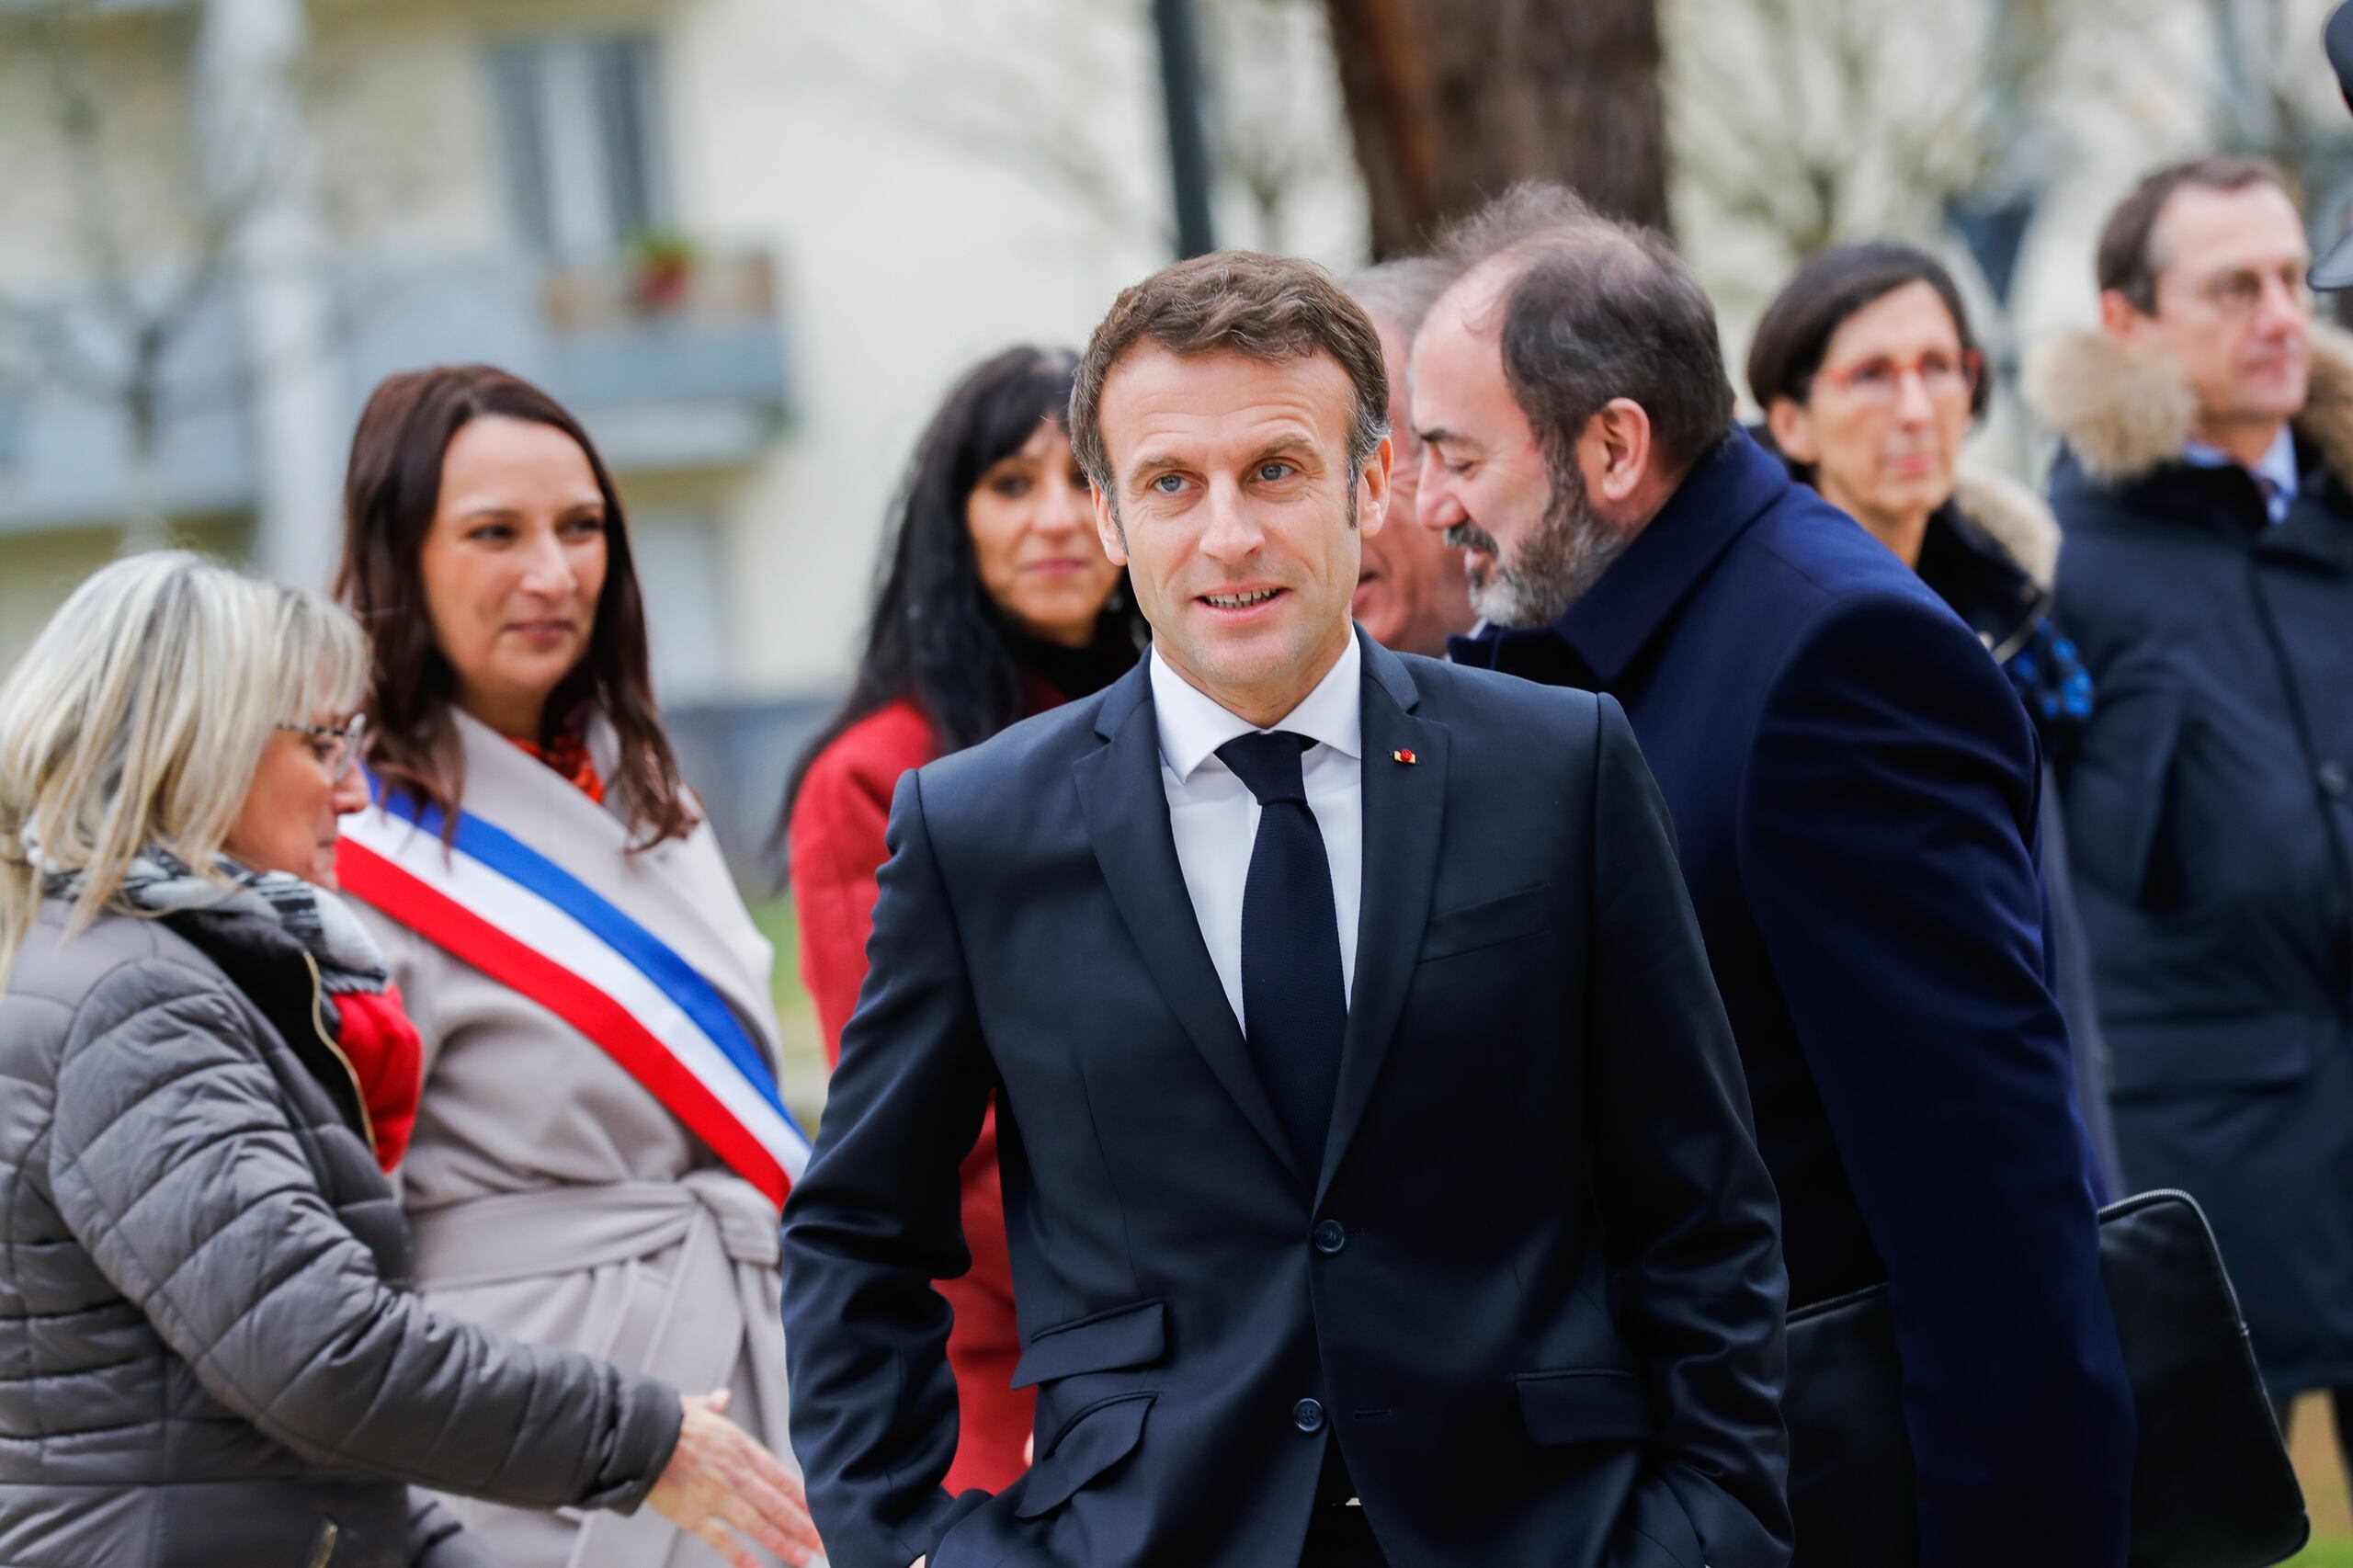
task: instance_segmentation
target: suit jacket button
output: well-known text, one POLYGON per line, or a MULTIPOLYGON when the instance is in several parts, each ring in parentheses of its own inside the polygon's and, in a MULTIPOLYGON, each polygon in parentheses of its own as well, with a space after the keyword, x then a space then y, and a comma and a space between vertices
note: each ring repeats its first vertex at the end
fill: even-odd
POLYGON ((1313 1232, 1313 1243, 1318 1251, 1326 1255, 1338 1254, 1347 1244, 1347 1231, 1338 1221, 1327 1219, 1317 1225, 1313 1232))
POLYGON ((2353 778, 2349 778, 2347 768, 2340 762, 2333 759, 2323 762, 2317 771, 2317 780, 2324 792, 2333 799, 2343 798, 2353 785, 2353 778))
POLYGON ((1312 1434, 1321 1430, 1325 1424, 1326 1413, 1320 1402, 1313 1398, 1306 1398, 1299 1401, 1294 1406, 1292 1413, 1293 1423, 1302 1432, 1312 1434))

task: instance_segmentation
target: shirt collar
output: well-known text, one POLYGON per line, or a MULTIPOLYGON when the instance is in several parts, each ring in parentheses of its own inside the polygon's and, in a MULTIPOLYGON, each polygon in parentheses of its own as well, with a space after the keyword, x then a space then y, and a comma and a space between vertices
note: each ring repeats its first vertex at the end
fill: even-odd
MULTIPOLYGON (((2300 474, 2291 427, 2283 422, 2268 449, 2247 471, 2265 488, 2268 508, 2275 521, 2283 516, 2300 489, 2300 474)), ((2201 442, 2190 441, 2184 448, 2184 460, 2195 467, 2220 468, 2239 466, 2236 459, 2216 448, 2201 442)))
MULTIPOLYGON (((1161 756, 1181 781, 1188 781, 1200 765, 1224 743, 1256 728, 1191 685, 1167 664, 1155 643, 1148 662, 1161 756)), ((1313 688, 1289 714, 1268 728, 1297 732, 1357 759, 1361 756, 1360 651, 1352 633, 1339 657, 1313 688)))

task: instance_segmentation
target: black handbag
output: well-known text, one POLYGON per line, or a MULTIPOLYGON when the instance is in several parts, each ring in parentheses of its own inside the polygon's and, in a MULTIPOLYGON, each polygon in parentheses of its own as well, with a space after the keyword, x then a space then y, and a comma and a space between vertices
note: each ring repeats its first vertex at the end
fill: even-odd
MULTIPOLYGON (((2163 1189, 2139 1195, 2101 1210, 2100 1264, 2136 1406, 2138 1446, 2132 1489, 2131 1568, 2266 1568, 2299 1552, 2311 1533, 2302 1498, 2254 1359, 2236 1300, 2205 1217, 2187 1193, 2163 1189)), ((1783 1407, 1790 1442, 1790 1500, 1795 1529, 1794 1568, 1897 1568, 1917 1562, 1916 1516, 1898 1358, 1884 1284, 1801 1309, 1789 1316, 1789 1381, 1783 1407)))

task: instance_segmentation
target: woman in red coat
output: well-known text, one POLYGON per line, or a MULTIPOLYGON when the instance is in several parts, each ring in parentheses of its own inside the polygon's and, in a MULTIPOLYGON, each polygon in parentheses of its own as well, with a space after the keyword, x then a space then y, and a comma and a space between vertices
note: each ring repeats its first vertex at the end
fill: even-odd
MULTIPOLYGON (((1095 532, 1087 485, 1073 456, 1064 423, 1074 361, 1069 353, 1018 347, 982 363, 956 386, 921 439, 899 502, 865 651, 848 698, 802 757, 787 793, 784 816, 799 926, 801 970, 833 1059, 861 986, 892 794, 902 772, 986 739, 1017 720, 1106 686, 1135 664, 1144 635, 1121 571, 1105 558, 1095 532)), ((1024 1470, 1035 1394, 1008 1386, 1019 1354, 992 1114, 962 1167, 963 1217, 972 1269, 937 1287, 954 1311, 949 1347, 960 1400, 960 1444, 946 1486, 1000 1491, 1024 1470)))

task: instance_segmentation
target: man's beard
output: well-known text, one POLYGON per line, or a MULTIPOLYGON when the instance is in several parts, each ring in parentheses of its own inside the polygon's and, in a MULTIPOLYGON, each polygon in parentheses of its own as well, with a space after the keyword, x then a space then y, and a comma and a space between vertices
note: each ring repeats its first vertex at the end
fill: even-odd
POLYGON ((1489 533, 1466 521, 1447 528, 1444 540, 1449 547, 1480 551, 1489 559, 1470 568, 1472 608, 1489 623, 1508 628, 1539 628, 1558 619, 1599 580, 1630 541, 1592 507, 1581 473, 1573 469, 1554 472, 1545 510, 1534 531, 1507 555, 1489 533))

